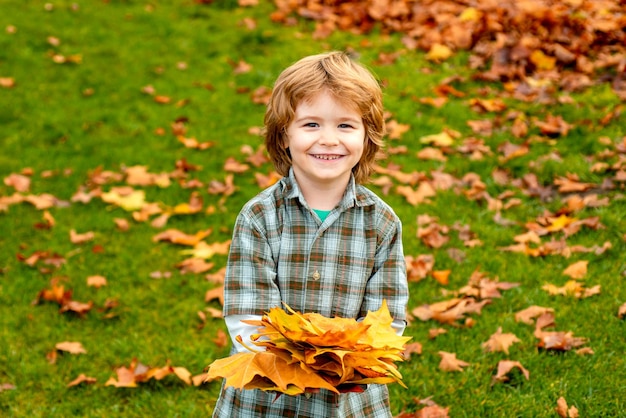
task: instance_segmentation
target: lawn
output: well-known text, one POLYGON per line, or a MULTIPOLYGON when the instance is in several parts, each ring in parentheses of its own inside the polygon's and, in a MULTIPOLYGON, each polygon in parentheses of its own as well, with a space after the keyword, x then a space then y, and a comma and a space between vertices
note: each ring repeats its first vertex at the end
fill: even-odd
MULTIPOLYGON (((387 33, 377 25, 367 34, 338 30, 323 39, 314 35, 314 22, 299 18, 289 25, 269 19, 276 7, 269 0, 252 7, 240 7, 235 0, 195 1, 69 1, 3 0, 0 22, 0 242, 0 415, 13 417, 210 416, 221 386, 219 380, 196 386, 185 374, 200 376, 209 363, 230 353, 223 320, 212 315, 222 307, 210 292, 219 288, 234 220, 241 206, 266 185, 274 170, 264 155, 260 135, 266 94, 280 70, 303 56, 334 49, 349 51, 377 75, 384 86, 389 132, 388 148, 370 187, 391 205, 403 221, 405 254, 409 265, 411 322, 406 332, 422 349, 399 365, 408 389, 390 384, 392 413, 413 416, 432 403, 447 409, 450 417, 554 417, 559 397, 585 417, 626 416, 625 261, 626 240, 624 195, 626 136, 622 102, 608 81, 569 92, 552 89, 549 100, 523 100, 511 93, 509 84, 477 79, 466 50, 439 61, 407 46, 399 33, 387 33), (121 387, 121 369, 144 368, 161 373, 132 387, 121 387), (536 316, 525 323, 516 314, 532 306, 548 308, 553 320, 538 328, 536 316), (490 350, 487 343, 499 329, 517 341, 501 350, 490 350), (464 362, 447 372, 441 353, 453 353, 464 362), (501 359, 520 364, 500 379, 495 378, 501 359), (457 299, 446 311, 436 303, 457 299), (70 384, 82 374, 88 380, 70 384), (64 349, 63 342, 81 343, 64 349)), ((552 86, 549 79, 530 79, 533 88, 552 86)))

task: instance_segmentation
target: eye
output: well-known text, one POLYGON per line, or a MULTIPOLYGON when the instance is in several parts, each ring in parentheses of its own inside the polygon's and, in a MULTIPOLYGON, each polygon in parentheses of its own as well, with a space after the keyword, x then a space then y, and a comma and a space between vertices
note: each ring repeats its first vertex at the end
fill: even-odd
POLYGON ((344 129, 349 129, 353 128, 353 126, 349 124, 345 123, 341 123, 343 124, 339 124, 339 128, 344 129))
POLYGON ((304 124, 304 127, 314 128, 319 126, 319 124, 314 122, 309 122, 304 124))

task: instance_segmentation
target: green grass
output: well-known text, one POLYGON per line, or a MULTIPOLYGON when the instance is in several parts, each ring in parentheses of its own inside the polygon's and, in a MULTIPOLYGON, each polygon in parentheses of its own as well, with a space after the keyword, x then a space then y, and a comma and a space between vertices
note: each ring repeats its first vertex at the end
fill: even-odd
MULTIPOLYGON (((213 341, 218 330, 226 330, 222 320, 209 320, 202 328, 196 313, 218 302, 204 303, 204 293, 215 286, 199 274, 181 275, 175 265, 184 259, 180 246, 151 240, 161 230, 133 221, 131 214, 94 198, 88 205, 69 201, 97 168, 117 172, 132 165, 146 165, 153 173, 172 172, 180 159, 200 167, 188 175, 205 183, 224 179, 223 161, 230 156, 244 163, 243 144, 257 149, 262 141, 247 130, 262 124, 264 108, 249 99, 256 87, 269 87, 282 68, 305 55, 331 49, 352 49, 385 83, 386 107, 398 122, 411 125, 411 130, 391 145, 407 145, 409 153, 389 156, 385 162, 427 174, 438 168, 459 178, 469 173, 478 174, 492 197, 509 190, 524 203, 501 213, 521 226, 506 227, 496 224, 484 201, 471 201, 460 191, 440 191, 429 203, 413 207, 393 191, 384 197, 403 219, 405 254, 434 254, 436 270, 451 269, 449 291, 463 287, 475 269, 501 281, 521 283, 485 307, 471 328, 444 326, 449 332, 429 341, 428 330, 441 325, 413 320, 406 333, 423 344, 423 353, 400 366, 408 389, 390 385, 393 414, 421 409, 420 400, 428 397, 449 409, 452 417, 552 417, 559 396, 579 409, 581 416, 626 416, 625 322, 617 317, 618 307, 626 301, 624 225, 623 182, 602 195, 610 198, 609 207, 587 208, 575 215, 579 218, 598 216, 605 229, 583 229, 567 243, 590 246, 610 241, 613 247, 606 254, 576 253, 569 258, 554 255, 538 258, 498 250, 546 210, 556 211, 565 205, 565 197, 556 195, 549 202, 526 196, 516 186, 495 184, 490 174, 498 165, 516 179, 533 172, 544 186, 572 172, 585 181, 600 184, 607 175, 588 171, 605 148, 597 139, 605 135, 617 144, 626 134, 622 117, 603 127, 597 122, 619 101, 605 84, 572 96, 576 103, 547 106, 506 99, 508 106, 544 121, 549 112, 575 125, 567 137, 550 142, 531 142, 529 154, 500 164, 498 145, 504 142, 523 143, 503 128, 484 140, 494 153, 477 162, 455 152, 445 163, 419 160, 414 156, 423 146, 418 139, 449 128, 474 137, 466 122, 503 116, 473 112, 466 103, 483 85, 470 81, 454 83, 468 96, 451 100, 439 110, 419 103, 416 98, 434 96, 433 87, 446 77, 459 74, 471 79, 462 53, 440 66, 427 62, 419 52, 406 52, 392 65, 375 65, 378 53, 402 49, 399 36, 336 34, 325 40, 312 40, 310 21, 286 28, 268 20, 273 7, 268 1, 254 8, 238 8, 235 0, 204 5, 193 2, 115 0, 95 2, 54 1, 50 11, 41 0, 4 0, 0 23, 0 77, 14 78, 14 88, 0 88, 0 177, 32 169, 32 194, 50 193, 69 204, 49 209, 57 224, 50 230, 35 229, 44 214, 25 202, 0 213, 0 382, 14 385, 16 389, 0 391, 0 415, 14 417, 209 416, 219 392, 219 382, 191 388, 172 376, 127 390, 104 386, 117 367, 128 366, 133 359, 157 368, 169 362, 198 375, 213 360, 227 355, 229 347, 217 348, 213 341), (538 350, 532 326, 516 323, 514 313, 533 304, 555 309, 557 329, 586 338, 595 355, 578 357, 574 352, 554 353, 538 350), (440 249, 427 248, 416 236, 418 214, 437 216, 441 225, 467 224, 484 245, 467 249, 452 230, 450 242, 440 249), (564 268, 578 260, 589 260, 588 285, 602 284, 602 294, 583 300, 551 296, 540 288, 546 283, 565 284, 564 268), (59 312, 56 303, 32 303, 53 277, 60 277, 77 301, 94 301, 94 308, 83 317, 59 312), (67 263, 49 273, 27 266, 16 257, 46 250, 66 256, 67 263), (503 359, 517 360, 531 372, 529 381, 517 375, 509 382, 491 385, 497 362, 503 359), (481 346, 499 327, 521 338, 508 353, 485 353, 481 346), (171 132, 171 123, 185 117, 188 136, 216 144, 204 152, 184 147, 171 132), (438 350, 451 352, 471 364, 461 373, 440 372, 438 350), (88 353, 81 355, 60 354, 52 365, 45 356, 61 341, 81 341, 88 353), (76 245, 69 241, 69 230, 96 233, 93 242, 76 245), (82 373, 97 378, 96 384, 69 388, 65 385, 82 373), (149 85, 173 102, 160 105, 141 90, 149 85), (105 275, 109 285, 99 289, 86 286, 87 276, 105 275), (108 299, 117 300, 116 317, 107 319, 101 309, 108 299), (55 64, 52 55, 82 56, 81 63, 55 64), (249 73, 234 75, 231 64, 243 60, 253 67, 249 73), (112 219, 129 219, 130 231, 118 232, 112 219), (248 30, 240 22, 245 18, 255 18, 258 27, 248 30), (463 250, 464 260, 456 262, 449 254, 450 249, 463 250), (153 271, 172 272, 171 278, 150 279, 153 271), (541 158, 557 152, 562 162, 541 158), (57 47, 46 41, 50 35, 61 40, 57 47), (365 38, 372 46, 360 46, 365 38), (50 169, 53 177, 41 176, 50 169)), ((173 216, 167 226, 191 233, 212 227, 209 243, 229 240, 234 220, 241 205, 259 191, 252 171, 235 176, 236 193, 224 200, 199 188, 205 207, 216 206, 216 213, 173 216)), ((411 285, 410 309, 444 299, 443 287, 430 278, 411 285)), ((168 188, 144 187, 148 200, 172 206, 188 201, 192 191, 174 183, 168 188)), ((14 189, 0 182, 0 197, 13 195, 14 189)), ((225 256, 213 258, 215 272, 225 264, 225 256)), ((267 174, 272 168, 268 163, 257 170, 267 174)), ((103 184, 103 191, 124 184, 103 184)))

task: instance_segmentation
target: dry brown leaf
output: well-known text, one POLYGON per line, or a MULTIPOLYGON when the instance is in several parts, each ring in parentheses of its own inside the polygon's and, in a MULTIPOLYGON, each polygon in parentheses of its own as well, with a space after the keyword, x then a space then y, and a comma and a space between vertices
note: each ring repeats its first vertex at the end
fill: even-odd
POLYGON ((592 348, 588 347, 584 347, 574 351, 578 355, 591 355, 595 354, 594 350, 592 348))
POLYGON ((407 267, 407 274, 408 280, 412 282, 416 282, 421 280, 427 277, 427 275, 431 273, 435 262, 434 256, 430 254, 421 254, 416 257, 409 255, 405 255, 405 260, 407 267))
POLYGON ((579 416, 578 410, 575 406, 568 407, 567 401, 563 397, 559 397, 555 410, 561 418, 578 418, 579 416))
POLYGON ((10 175, 4 178, 4 184, 8 186, 13 187, 17 192, 24 193, 30 190, 31 181, 30 177, 21 174, 11 173, 10 175))
POLYGON ((195 274, 199 274, 204 273, 214 268, 215 263, 206 261, 200 258, 196 258, 192 257, 184 260, 174 265, 180 270, 181 274, 189 274, 187 273, 195 274))
POLYGON ((176 244, 188 246, 196 246, 200 242, 206 237, 212 233, 212 229, 210 228, 205 230, 199 231, 192 235, 188 234, 176 229, 169 229, 158 234, 152 237, 152 242, 167 241, 176 244))
POLYGON ((500 326, 497 331, 490 336, 489 340, 482 344, 482 346, 486 351, 490 352, 494 352, 501 351, 507 354, 509 353, 509 347, 513 344, 517 342, 521 342, 521 340, 511 333, 502 333, 502 329, 500 326))
POLYGON ((224 163, 224 165, 223 170, 229 172, 238 173, 242 173, 249 170, 250 167, 246 164, 238 163, 240 162, 236 161, 233 157, 228 157, 224 163))
POLYGON ((414 342, 406 344, 402 355, 405 360, 409 360, 411 358, 412 354, 416 354, 421 355, 422 353, 422 344, 418 342, 414 342))
POLYGON ((198 242, 193 249, 180 251, 182 254, 189 255, 195 258, 206 259, 210 259, 216 254, 220 255, 224 255, 228 254, 230 248, 231 240, 229 240, 222 242, 216 242, 209 244, 203 241, 198 242))
POLYGON ((105 277, 98 275, 94 275, 96 276, 91 276, 87 277, 87 285, 91 287, 94 287, 99 288, 107 285, 107 281, 105 277))
POLYGON ((213 342, 217 347, 222 348, 228 345, 230 341, 230 339, 226 333, 221 329, 218 329, 215 338, 212 339, 213 342))
POLYGON ((223 311, 221 310, 210 307, 206 307, 205 310, 212 318, 223 318, 223 311))
POLYGON ((401 139, 402 135, 410 130, 410 125, 398 123, 396 120, 391 120, 386 123, 386 128, 389 139, 393 140, 394 139, 401 139))
POLYGON ((66 341, 66 342, 57 343, 55 346, 56 350, 68 352, 71 354, 86 354, 87 352, 84 348, 80 342, 70 342, 66 341))
POLYGON ((437 352, 441 356, 441 360, 439 364, 439 369, 450 372, 455 371, 463 371, 463 367, 469 366, 470 364, 466 362, 456 358, 456 354, 442 351, 437 352))
POLYGON ((529 371, 523 367, 521 363, 517 361, 503 360, 498 363, 496 375, 492 376, 492 384, 498 382, 505 382, 510 380, 509 373, 514 369, 518 369, 528 381, 529 379, 529 371))
POLYGON ((553 284, 547 284, 541 287, 551 295, 556 295, 571 296, 579 299, 586 298, 596 295, 600 294, 601 290, 601 285, 596 285, 592 287, 587 288, 581 283, 575 280, 568 280, 564 286, 560 287, 553 284))
POLYGON ((224 286, 220 286, 218 287, 207 291, 205 295, 205 302, 209 302, 214 299, 218 299, 221 305, 223 306, 224 302, 224 286))
POLYGON ((81 234, 77 233, 75 229, 71 229, 70 232, 70 241, 75 244, 80 244, 91 241, 95 238, 95 233, 91 231, 89 232, 83 233, 81 234))
POLYGON ((226 268, 227 267, 223 267, 214 273, 208 273, 205 277, 206 280, 213 283, 224 283, 226 268))
POLYGON ((88 384, 92 384, 96 383, 97 379, 93 377, 89 377, 84 374, 81 373, 79 376, 67 384, 66 387, 71 387, 76 386, 82 383, 88 384))
POLYGON ((523 322, 527 324, 532 324, 534 319, 548 312, 553 314, 554 310, 552 308, 548 308, 534 305, 516 313, 515 318, 516 322, 523 322))
POLYGON ((437 148, 430 147, 426 147, 419 151, 416 155, 418 159, 423 160, 431 160, 435 161, 446 162, 447 158, 441 150, 437 148))
POLYGON ((582 279, 587 273, 587 268, 589 261, 578 261, 568 266, 563 272, 563 274, 569 276, 574 279, 582 279))
POLYGON ((436 337, 440 335, 445 334, 448 332, 446 329, 442 328, 432 328, 434 329, 430 329, 428 335, 429 335, 429 339, 435 339, 436 337))
POLYGON ((421 182, 416 190, 413 187, 406 185, 397 186, 395 190, 397 194, 398 194, 406 198, 407 202, 414 206, 416 206, 421 203, 427 202, 429 197, 432 197, 436 195, 436 192, 431 185, 427 182, 421 182))

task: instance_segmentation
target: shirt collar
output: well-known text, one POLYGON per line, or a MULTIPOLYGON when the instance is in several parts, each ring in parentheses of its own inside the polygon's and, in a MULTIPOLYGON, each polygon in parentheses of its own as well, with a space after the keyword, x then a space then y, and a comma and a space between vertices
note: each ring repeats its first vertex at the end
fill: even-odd
MULTIPOLYGON (((361 207, 374 205, 375 201, 370 194, 365 192, 365 188, 356 184, 355 179, 353 174, 351 174, 349 182, 345 192, 338 206, 342 210, 355 206, 361 207)), ((282 183, 283 197, 286 199, 298 199, 304 206, 308 206, 297 183, 293 172, 293 168, 290 168, 288 175, 282 178, 282 183)))

